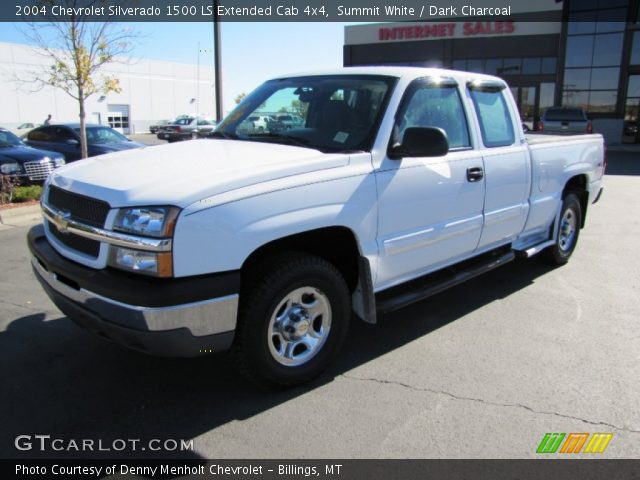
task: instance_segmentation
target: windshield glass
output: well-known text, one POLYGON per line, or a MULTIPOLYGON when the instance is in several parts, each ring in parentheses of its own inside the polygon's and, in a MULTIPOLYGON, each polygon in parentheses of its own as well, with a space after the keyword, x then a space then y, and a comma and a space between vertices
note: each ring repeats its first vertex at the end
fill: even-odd
POLYGON ((329 152, 361 150, 370 150, 386 102, 396 81, 393 77, 366 75, 330 75, 279 79, 266 82, 249 95, 224 119, 216 130, 221 136, 244 140, 278 142, 297 145, 329 152))
MULTIPOLYGON (((103 144, 125 142, 130 141, 125 136, 108 127, 88 127, 86 130, 88 144, 92 145, 97 144, 103 144)), ((75 131, 79 133, 80 129, 76 127, 75 131)))
POLYGON ((0 146, 6 147, 13 146, 17 146, 22 145, 22 141, 18 137, 12 133, 8 131, 0 131, 0 146))

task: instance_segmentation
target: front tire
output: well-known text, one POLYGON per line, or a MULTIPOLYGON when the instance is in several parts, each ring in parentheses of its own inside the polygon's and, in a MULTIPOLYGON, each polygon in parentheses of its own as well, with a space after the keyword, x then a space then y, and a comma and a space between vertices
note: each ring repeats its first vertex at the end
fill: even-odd
POLYGON ((560 215, 560 225, 558 226, 554 245, 548 248, 546 257, 549 262, 554 265, 563 265, 567 263, 576 247, 582 223, 582 208, 578 196, 572 193, 564 197, 562 208, 560 215))
POLYGON ((334 265, 317 256, 292 252, 273 259, 261 268, 257 280, 241 294, 240 311, 233 350, 240 372, 251 381, 264 387, 288 387, 308 382, 324 371, 335 357, 344 341, 350 320, 350 294, 344 278, 334 265))

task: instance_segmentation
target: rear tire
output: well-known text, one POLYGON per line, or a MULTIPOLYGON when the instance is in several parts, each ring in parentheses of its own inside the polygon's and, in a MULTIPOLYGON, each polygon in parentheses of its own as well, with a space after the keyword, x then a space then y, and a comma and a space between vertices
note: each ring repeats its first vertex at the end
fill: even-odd
POLYGON ((567 263, 576 247, 582 222, 582 211, 580 202, 577 195, 570 193, 564 198, 562 208, 560 215, 560 224, 557 231, 554 245, 548 248, 546 252, 546 260, 553 265, 563 265, 567 263))
POLYGON ((257 277, 249 287, 241 293, 239 317, 234 345, 232 350, 241 373, 252 382, 264 387, 288 387, 308 382, 324 371, 336 356, 345 339, 350 319, 350 294, 344 278, 334 265, 319 257, 307 254, 290 252, 273 258, 255 273, 257 277))

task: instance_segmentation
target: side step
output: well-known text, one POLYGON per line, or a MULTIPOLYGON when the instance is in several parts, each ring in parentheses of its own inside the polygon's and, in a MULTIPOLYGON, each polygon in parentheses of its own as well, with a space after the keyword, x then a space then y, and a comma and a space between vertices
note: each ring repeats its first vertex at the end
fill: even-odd
POLYGON ((544 242, 529 248, 523 251, 519 251, 518 254, 527 258, 529 258, 539 253, 546 248, 555 244, 555 240, 548 240, 544 242))
POLYGON ((382 314, 391 312, 434 295, 477 276, 499 267, 514 260, 515 254, 513 250, 501 250, 488 253, 441 271, 421 277, 406 284, 386 290, 376 294, 376 301, 377 311, 382 314))

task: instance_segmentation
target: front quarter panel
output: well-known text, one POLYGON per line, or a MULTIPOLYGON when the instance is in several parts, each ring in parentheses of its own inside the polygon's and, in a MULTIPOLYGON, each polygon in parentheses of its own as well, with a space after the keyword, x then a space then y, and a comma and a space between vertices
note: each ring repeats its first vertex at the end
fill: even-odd
POLYGON ((240 269, 250 254, 260 247, 272 241, 295 234, 325 227, 342 226, 354 231, 362 254, 369 258, 373 271, 376 265, 377 249, 375 240, 377 211, 375 179, 371 170, 370 154, 351 155, 350 164, 342 168, 325 170, 309 175, 289 177, 284 184, 281 180, 270 192, 268 186, 264 184, 251 196, 248 192, 242 199, 223 194, 219 203, 207 208, 194 209, 187 207, 178 219, 174 239, 174 274, 179 277, 240 269))

